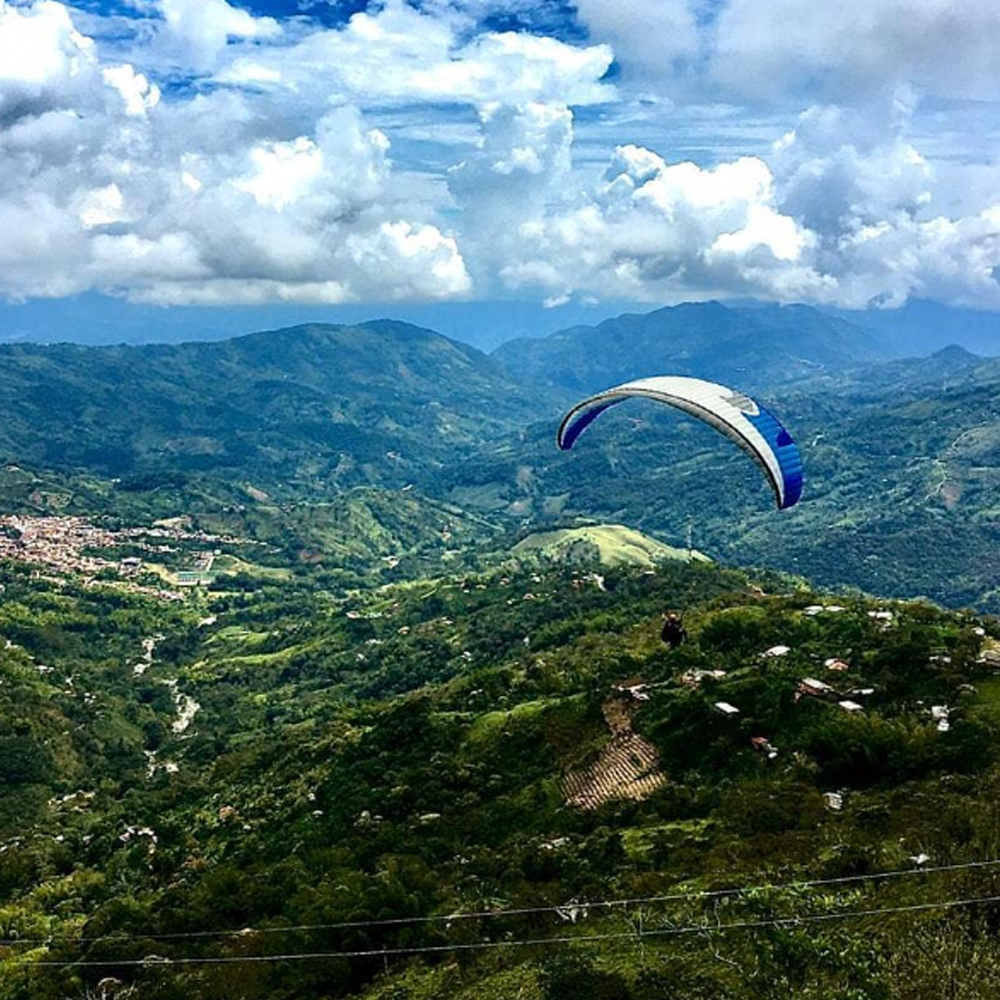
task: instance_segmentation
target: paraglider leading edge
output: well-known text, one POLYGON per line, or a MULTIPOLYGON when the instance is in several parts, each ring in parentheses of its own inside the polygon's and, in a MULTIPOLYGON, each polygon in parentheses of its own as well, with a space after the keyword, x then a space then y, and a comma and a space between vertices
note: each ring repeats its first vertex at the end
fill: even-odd
POLYGON ((561 450, 570 450, 583 431, 607 409, 631 398, 647 398, 673 406, 708 423, 743 449, 763 470, 772 487, 779 509, 789 508, 798 501, 802 493, 803 475, 801 455, 791 435, 776 417, 755 399, 721 385, 694 378, 674 376, 662 376, 631 381, 594 395, 575 405, 563 418, 556 438, 561 450))

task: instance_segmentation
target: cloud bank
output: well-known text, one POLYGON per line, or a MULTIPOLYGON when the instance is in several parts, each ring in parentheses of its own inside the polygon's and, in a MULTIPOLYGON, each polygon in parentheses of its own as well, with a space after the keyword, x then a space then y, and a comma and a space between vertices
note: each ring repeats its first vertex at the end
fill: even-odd
POLYGON ((591 40, 483 28, 486 7, 440 1, 418 9, 393 0, 356 14, 339 27, 254 16, 221 0, 146 0, 123 28, 102 33, 102 21, 53 0, 0 0, 0 277, 0 295, 14 300, 95 291, 163 305, 425 301, 526 292, 552 303, 609 296, 654 302, 735 295, 855 306, 899 304, 911 295, 1000 309, 1000 170, 994 161, 977 163, 975 192, 957 212, 914 131, 916 110, 927 94, 1000 99, 995 45, 1000 13, 921 0, 816 8, 798 0, 762 4, 731 0, 712 17, 687 0, 612 5, 580 0, 577 13, 591 40), (641 103, 652 87, 667 115, 681 120, 684 101, 740 91, 765 101, 797 94, 814 101, 754 156, 729 154, 696 162, 630 139, 612 112, 641 103), (607 143, 595 168, 592 135, 584 163, 575 137, 581 112, 607 143))
POLYGON ((815 108, 803 114, 796 127, 773 144, 768 158, 742 157, 705 168, 690 162, 669 162, 649 149, 625 144, 614 150, 600 184, 566 195, 572 121, 565 109, 532 106, 484 118, 485 140, 481 151, 457 173, 451 189, 463 208, 480 268, 497 275, 508 288, 538 292, 556 303, 575 295, 667 302, 710 297, 750 296, 784 302, 807 301, 857 308, 900 305, 911 295, 1000 309, 1000 228, 1000 200, 974 215, 956 219, 934 214, 933 171, 897 126, 890 127, 831 108, 815 108))

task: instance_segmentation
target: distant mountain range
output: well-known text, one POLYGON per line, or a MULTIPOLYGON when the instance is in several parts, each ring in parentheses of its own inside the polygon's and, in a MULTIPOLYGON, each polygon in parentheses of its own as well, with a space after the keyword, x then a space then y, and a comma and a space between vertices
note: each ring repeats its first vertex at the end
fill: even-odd
POLYGON ((374 482, 402 485, 415 473, 455 459, 457 453, 518 427, 537 414, 541 395, 507 376, 498 363, 473 348, 424 329, 386 320, 352 327, 312 325, 246 336, 223 342, 131 347, 0 345, 0 457, 41 468, 85 469, 117 477, 154 470, 213 471, 260 477, 266 485, 289 479, 338 487, 374 482))
POLYGON ((823 311, 874 332, 884 344, 898 356, 914 357, 933 353, 951 345, 959 345, 972 352, 985 356, 1000 356, 1000 313, 949 306, 927 300, 912 299, 898 309, 872 309, 863 311, 829 310, 823 311))
POLYGON ((575 395, 643 374, 677 372, 729 380, 740 386, 764 388, 842 372, 881 357, 876 339, 860 328, 805 307, 735 309, 709 302, 620 317, 594 327, 577 327, 541 340, 513 340, 490 355, 421 327, 387 320, 349 326, 307 325, 215 342, 141 346, 0 345, 0 459, 28 465, 126 478, 164 472, 221 472, 254 478, 266 491, 284 482, 319 491, 368 484, 395 486, 434 479, 435 470, 538 419, 550 422, 575 395))
MULTIPOLYGON (((0 343, 70 343, 94 345, 174 343, 223 340, 256 330, 283 329, 301 325, 331 325, 354 326, 379 318, 382 307, 366 305, 316 306, 285 304, 220 308, 194 306, 165 309, 87 293, 68 300, 34 300, 24 303, 0 303, 0 343)), ((441 332, 451 338, 487 351, 510 339, 544 336, 552 332, 597 323, 618 314, 647 312, 636 303, 604 301, 597 306, 571 302, 552 310, 528 300, 487 301, 393 305, 389 313, 394 319, 441 332)), ((1000 356, 1000 313, 949 306, 930 301, 912 299, 899 309, 839 310, 822 306, 816 311, 872 333, 879 346, 879 353, 900 357, 924 356, 954 343, 982 356, 1000 356)), ((796 306, 781 307, 750 301, 727 300, 726 309, 769 314, 766 323, 780 323, 782 314, 802 326, 802 310, 796 306)))
POLYGON ((516 379, 576 393, 592 392, 637 377, 666 373, 699 376, 756 389, 791 382, 851 366, 893 357, 893 352, 871 331, 806 306, 729 307, 715 301, 664 308, 645 314, 626 314, 591 327, 577 326, 540 339, 516 339, 502 345, 492 354, 516 379))

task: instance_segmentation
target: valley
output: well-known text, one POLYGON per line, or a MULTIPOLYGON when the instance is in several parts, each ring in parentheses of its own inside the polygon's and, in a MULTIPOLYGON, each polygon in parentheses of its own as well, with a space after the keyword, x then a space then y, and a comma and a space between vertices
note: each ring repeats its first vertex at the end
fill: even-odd
POLYGON ((722 562, 773 567, 833 587, 851 587, 892 596, 926 596, 953 606, 995 608, 1000 497, 1000 377, 994 361, 951 350, 915 360, 876 360, 880 348, 868 331, 804 308, 738 311, 713 303, 623 318, 632 352, 628 361, 615 346, 625 334, 613 323, 571 330, 537 341, 508 343, 491 358, 425 330, 387 322, 348 328, 307 327, 224 342, 147 348, 8 348, 7 368, 37 393, 72 399, 65 365, 81 357, 101 372, 82 411, 60 405, 27 429, 23 407, 0 396, 0 414, 9 430, 0 493, 11 513, 113 515, 130 527, 170 517, 193 517, 205 530, 251 538, 280 550, 279 562, 335 562, 343 579, 361 580, 377 566, 385 579, 468 561, 475 550, 510 547, 526 535, 620 522, 674 548, 692 547, 722 562), (587 390, 641 373, 647 363, 717 378, 719 336, 735 382, 742 375, 795 431, 807 462, 806 502, 775 518, 754 469, 702 425, 639 402, 607 415, 600 434, 590 432, 570 455, 553 447, 554 426, 577 390, 557 373, 577 366, 581 349, 594 369, 587 390), (795 347, 808 366, 756 366, 755 336, 795 347), (92 421, 112 428, 89 453, 80 450, 92 421), (113 388, 127 370, 131 392, 113 388), (264 385, 275 404, 255 404, 264 385))
POLYGON ((807 0, 0 0, 0 1000, 999 1000, 1000 984, 1000 4, 905 0, 823 5, 807 0))

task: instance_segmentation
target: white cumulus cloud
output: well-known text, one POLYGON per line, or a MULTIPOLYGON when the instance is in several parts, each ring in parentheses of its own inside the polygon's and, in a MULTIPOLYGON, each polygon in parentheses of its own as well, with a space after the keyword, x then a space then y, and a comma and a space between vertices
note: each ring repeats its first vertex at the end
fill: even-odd
POLYGON ((920 93, 993 94, 995 53, 987 43, 999 15, 985 5, 943 5, 934 0, 882 1, 821 7, 794 0, 709 6, 700 0, 578 1, 575 12, 591 38, 574 44, 541 34, 483 28, 473 12, 495 10, 494 0, 383 1, 332 29, 300 18, 279 23, 218 0, 136 0, 135 17, 117 16, 112 25, 53 0, 0 0, 0 293, 14 299, 94 290, 162 304, 423 300, 527 290, 550 304, 605 296, 659 302, 716 295, 854 304, 897 304, 912 294, 998 309, 1000 170, 995 154, 957 162, 949 105, 933 104, 936 128, 929 150, 920 93), (803 113, 737 114, 731 105, 702 104, 697 128, 683 110, 684 95, 720 96, 742 87, 786 100, 795 87, 851 98, 851 102, 817 104, 803 113), (960 47, 948 78, 942 32, 960 47), (894 27, 898 35, 872 48, 869 37, 894 27), (585 142, 574 140, 574 119, 586 121, 585 142), (820 72, 803 83, 806 62, 820 72))
POLYGON ((748 156, 707 170, 689 162, 670 164, 652 151, 631 144, 617 148, 600 186, 586 191, 566 185, 571 119, 566 109, 530 109, 484 120, 486 135, 480 159, 466 168, 470 176, 452 187, 470 218, 478 219, 477 231, 491 233, 481 252, 496 255, 491 267, 510 288, 533 288, 556 300, 575 293, 661 301, 715 294, 756 294, 781 298, 813 296, 826 283, 806 261, 815 237, 777 209, 771 172, 763 161, 748 156), (547 170, 537 176, 525 168, 512 178, 500 168, 522 146, 525 136, 534 136, 536 159, 564 164, 561 170, 547 170), (534 125, 540 118, 560 122, 560 129, 541 130, 534 125))
POLYGON ((97 68, 97 57, 94 43, 75 29, 68 9, 61 4, 47 0, 25 7, 12 5, 0 0, 0 121, 41 112, 56 107, 67 106, 80 97, 91 84, 97 68))
MULTIPOLYGON (((0 294, 13 298, 56 296, 92 290, 158 303, 298 301, 344 302, 371 299, 431 299, 466 295, 472 286, 459 247, 425 203, 413 201, 393 173, 386 134, 365 124, 362 112, 346 103, 296 122, 282 113, 262 113, 254 95, 222 90, 168 96, 138 67, 115 59, 104 63, 97 45, 75 27, 71 10, 50 0, 14 6, 0 2, 0 231, 0 294)), ((271 28, 223 3, 196 7, 209 20, 194 26, 195 6, 179 0, 164 0, 162 7, 170 32, 204 32, 199 43, 215 58, 231 37, 271 37, 271 28)))
POLYGON ((199 69, 211 68, 217 56, 224 51, 230 39, 250 39, 273 38, 281 34, 281 26, 271 17, 255 17, 246 11, 231 5, 224 0, 156 0, 166 26, 166 38, 181 62, 199 69))
POLYGON ((781 301, 814 301, 856 307, 899 304, 912 294, 972 305, 1000 307, 998 218, 1000 202, 968 217, 950 218, 936 210, 933 171, 905 135, 906 111, 896 106, 879 125, 870 115, 851 116, 836 108, 814 108, 763 157, 738 157, 707 168, 690 161, 670 162, 649 149, 629 143, 616 149, 601 183, 587 186, 567 167, 572 139, 571 117, 565 108, 522 108, 483 118, 484 137, 480 154, 455 172, 451 188, 464 213, 463 247, 476 247, 470 258, 477 273, 495 274, 508 289, 532 290, 553 302, 572 296, 610 296, 657 302, 709 297, 752 296, 781 301), (545 120, 560 123, 559 130, 538 127, 545 120))
POLYGON ((332 97, 370 104, 381 102, 442 102, 481 105, 493 102, 512 104, 543 100, 587 105, 613 99, 614 88, 600 81, 612 63, 613 53, 608 45, 573 46, 552 38, 512 32, 488 32, 467 38, 467 21, 450 10, 440 14, 417 8, 401 0, 387 0, 383 7, 354 14, 343 28, 313 31, 288 46, 254 47, 250 53, 235 47, 227 63, 214 76, 220 83, 239 84, 251 83, 292 93, 299 108, 311 102, 325 103, 332 97))
POLYGON ((687 0, 576 0, 577 14, 594 38, 609 42, 622 60, 625 73, 643 82, 675 75, 680 76, 690 71, 704 44, 694 3, 687 0))
POLYGON ((143 74, 137 73, 130 64, 105 67, 102 72, 103 80, 117 90, 124 103, 126 114, 135 117, 141 116, 160 102, 161 92, 155 84, 151 84, 143 74))

